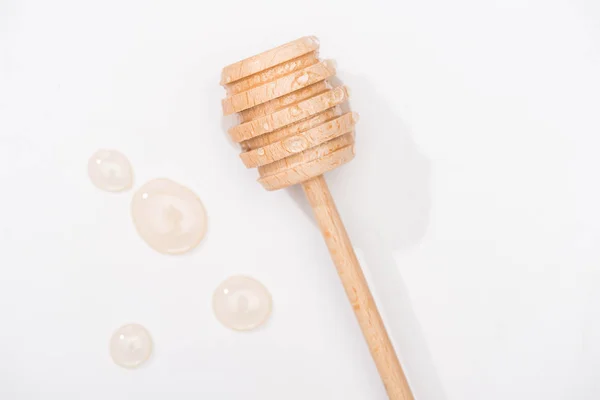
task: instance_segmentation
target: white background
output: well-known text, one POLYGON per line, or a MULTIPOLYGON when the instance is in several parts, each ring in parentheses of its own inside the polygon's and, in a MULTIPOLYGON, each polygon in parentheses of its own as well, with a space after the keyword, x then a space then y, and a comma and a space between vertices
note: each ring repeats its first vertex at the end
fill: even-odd
POLYGON ((0 0, 0 396, 3 400, 40 399, 261 399, 386 399, 385 394, 323 243, 298 190, 267 193, 255 182, 256 171, 245 169, 221 127, 219 73, 224 65, 301 36, 315 34, 321 39, 321 56, 338 60, 339 78, 352 88, 352 107, 360 113, 356 161, 328 177, 418 400, 600 399, 600 158, 600 5, 596 0, 564 1, 323 1, 32 1, 0 0), (135 187, 154 177, 167 177, 193 188, 203 200, 210 218, 209 234, 201 246, 189 255, 170 257, 153 252, 135 233, 128 210, 133 191, 115 195, 96 190, 86 177, 87 159, 98 148, 116 148, 128 156, 135 170, 135 187), (255 276, 271 290, 276 308, 268 325, 254 333, 242 334, 225 329, 213 318, 210 301, 213 289, 227 276, 239 273, 255 276), (122 369, 110 362, 107 346, 112 331, 128 321, 146 325, 157 346, 151 362, 135 372, 122 369))

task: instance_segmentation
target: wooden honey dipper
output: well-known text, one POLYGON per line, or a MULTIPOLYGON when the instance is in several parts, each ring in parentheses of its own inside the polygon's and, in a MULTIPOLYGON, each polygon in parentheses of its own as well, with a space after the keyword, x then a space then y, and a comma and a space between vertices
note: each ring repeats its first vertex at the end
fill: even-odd
POLYGON ((354 159, 354 126, 357 121, 357 114, 351 112, 343 113, 339 106, 347 101, 349 94, 345 86, 331 88, 327 80, 336 74, 334 62, 318 58, 319 41, 314 37, 304 37, 230 65, 223 69, 221 83, 227 91, 227 96, 222 102, 224 115, 239 113, 242 123, 229 129, 229 134, 242 148, 241 159, 247 167, 257 167, 260 175, 259 182, 268 190, 276 190, 300 183, 311 205, 320 228, 389 397, 393 400, 412 400, 413 396, 378 311, 346 231, 324 178, 322 174, 354 159))

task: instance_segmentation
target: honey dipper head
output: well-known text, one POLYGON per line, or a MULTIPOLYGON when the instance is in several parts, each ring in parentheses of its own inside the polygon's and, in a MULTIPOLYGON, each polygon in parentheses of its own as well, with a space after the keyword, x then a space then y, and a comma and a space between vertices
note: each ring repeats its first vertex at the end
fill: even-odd
POLYGON ((357 114, 351 112, 343 113, 338 105, 348 101, 348 89, 343 86, 332 88, 327 80, 335 75, 335 66, 332 60, 320 60, 318 56, 319 42, 315 37, 304 37, 225 67, 222 72, 221 84, 226 88, 227 96, 222 102, 224 115, 239 113, 242 122, 228 131, 234 142, 240 143, 243 151, 240 157, 247 167, 257 167, 260 175, 259 182, 268 190, 280 189, 316 177, 349 161, 354 157, 354 126, 357 121, 357 114))

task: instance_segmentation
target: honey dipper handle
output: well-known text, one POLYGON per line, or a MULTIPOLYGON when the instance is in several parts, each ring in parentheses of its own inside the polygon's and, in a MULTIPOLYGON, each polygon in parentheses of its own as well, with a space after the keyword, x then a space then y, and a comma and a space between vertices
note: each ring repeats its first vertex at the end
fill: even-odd
POLYGON ((391 400, 414 400, 405 376, 386 331, 346 231, 325 180, 322 175, 304 182, 302 186, 314 212, 315 216, 341 280, 359 323, 388 395, 391 400))

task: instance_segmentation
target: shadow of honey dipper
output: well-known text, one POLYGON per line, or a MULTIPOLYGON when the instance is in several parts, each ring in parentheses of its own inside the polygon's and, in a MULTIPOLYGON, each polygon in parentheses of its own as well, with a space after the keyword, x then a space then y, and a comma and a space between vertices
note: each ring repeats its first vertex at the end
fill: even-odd
MULTIPOLYGON (((431 205, 430 181, 431 163, 414 142, 406 125, 369 81, 364 77, 343 73, 344 82, 352 89, 351 103, 353 108, 360 111, 361 118, 356 139, 359 146, 353 162, 328 174, 329 185, 337 200, 338 207, 345 218, 346 226, 356 248, 360 249, 369 274, 370 283, 377 294, 378 304, 395 347, 402 350, 401 357, 413 391, 419 399, 444 400, 446 396, 419 322, 412 308, 407 289, 394 256, 394 251, 406 250, 415 246, 421 241, 427 230, 431 205)), ((290 195, 312 221, 312 211, 300 188, 295 186, 288 189, 290 195)), ((342 85, 341 80, 335 79, 333 85, 342 85)))
POLYGON ((431 206, 431 163, 414 142, 407 127, 386 101, 364 77, 344 73, 344 80, 352 89, 352 106, 361 113, 361 121, 356 139, 358 151, 354 161, 343 168, 333 171, 329 178, 330 186, 338 201, 339 208, 346 217, 348 230, 354 239, 356 247, 361 250, 369 272, 370 282, 379 295, 377 299, 394 344, 402 351, 401 356, 409 377, 412 389, 419 399, 442 400, 446 398, 440 380, 419 322, 412 309, 408 291, 392 252, 400 250, 407 250, 417 245, 425 235, 429 222, 431 206))
POLYGON ((331 87, 327 80, 335 76, 336 70, 334 62, 318 59, 319 42, 313 37, 304 37, 223 68, 221 83, 228 93, 222 104, 224 115, 239 113, 240 123, 227 130, 234 142, 240 143, 243 150, 241 158, 246 167, 258 167, 259 181, 267 190, 275 190, 301 184, 329 250, 388 395, 391 400, 411 400, 413 396, 378 311, 328 187, 322 175, 350 161, 355 157, 354 138, 354 126, 358 120, 357 114, 341 109, 350 95, 344 86, 331 87))

